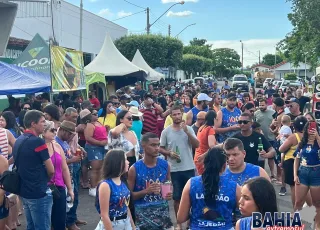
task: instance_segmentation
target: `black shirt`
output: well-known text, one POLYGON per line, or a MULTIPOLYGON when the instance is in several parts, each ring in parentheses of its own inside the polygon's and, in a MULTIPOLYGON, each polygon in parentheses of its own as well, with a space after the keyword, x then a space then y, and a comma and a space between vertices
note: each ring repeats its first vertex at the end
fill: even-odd
POLYGON ((259 155, 258 151, 259 137, 261 137, 262 142, 264 150, 267 152, 268 152, 269 148, 272 147, 270 143, 265 137, 265 136, 257 132, 253 131, 251 135, 246 137, 244 136, 240 133, 235 134, 233 137, 233 138, 237 138, 241 140, 242 141, 244 146, 244 150, 246 151, 245 162, 250 163, 256 165, 258 165, 258 161, 259 155))
POLYGON ((300 112, 303 113, 304 108, 307 102, 310 102, 311 99, 310 98, 305 96, 302 96, 299 98, 300 112))
POLYGON ((21 178, 21 188, 20 193, 21 197, 28 199, 36 199, 43 198, 46 194, 48 179, 47 171, 44 162, 50 158, 47 146, 44 140, 26 131, 26 133, 22 135, 17 139, 13 148, 13 157, 16 162, 19 174, 21 178), (19 148, 19 156, 17 161, 17 154, 18 150, 19 148), (23 145, 20 150, 19 147, 22 143, 23 145), (24 142, 24 141, 28 136, 29 138, 24 142))

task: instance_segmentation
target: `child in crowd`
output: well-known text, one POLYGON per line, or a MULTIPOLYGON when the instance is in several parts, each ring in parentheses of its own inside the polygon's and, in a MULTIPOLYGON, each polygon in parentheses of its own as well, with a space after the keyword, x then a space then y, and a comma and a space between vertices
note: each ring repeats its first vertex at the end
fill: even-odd
POLYGON ((290 116, 286 115, 283 115, 281 119, 281 124, 282 126, 279 131, 279 136, 278 134, 277 140, 280 140, 280 145, 282 145, 285 141, 292 133, 292 131, 290 127, 291 121, 291 120, 290 116))

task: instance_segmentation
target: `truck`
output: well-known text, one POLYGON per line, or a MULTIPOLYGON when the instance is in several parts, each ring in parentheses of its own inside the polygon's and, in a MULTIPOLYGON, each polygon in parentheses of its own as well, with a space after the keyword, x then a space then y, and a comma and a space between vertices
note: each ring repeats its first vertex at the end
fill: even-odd
POLYGON ((260 72, 255 72, 254 76, 255 84, 255 88, 262 88, 263 86, 263 82, 264 84, 265 79, 269 78, 274 79, 275 77, 274 73, 272 72, 268 72, 258 71, 260 72))
POLYGON ((248 80, 246 75, 240 74, 236 74, 232 79, 231 88, 235 89, 236 90, 240 88, 243 92, 244 91, 248 92, 250 87, 248 80))

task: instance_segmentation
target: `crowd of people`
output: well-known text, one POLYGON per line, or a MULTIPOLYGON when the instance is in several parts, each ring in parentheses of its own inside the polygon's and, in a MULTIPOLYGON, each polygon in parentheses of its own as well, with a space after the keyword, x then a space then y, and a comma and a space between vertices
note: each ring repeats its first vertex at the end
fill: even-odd
POLYGON ((82 100, 79 96, 59 95, 58 99, 51 102, 48 94, 25 99, 23 105, 17 98, 9 97, 10 106, 0 115, 0 174, 16 164, 21 180, 21 190, 17 197, 0 189, 0 229, 15 229, 18 223, 18 215, 22 214, 26 216, 28 230, 70 229, 77 230, 88 223, 77 216, 79 201, 79 188, 88 189, 88 195, 95 198, 95 206, 100 217, 96 230, 123 229, 157 230, 170 229, 251 229, 251 213, 259 212, 263 215, 268 212, 274 213, 278 211, 275 185, 281 186, 279 195, 286 195, 287 184, 291 188, 292 212, 301 210, 304 205, 316 206, 315 224, 320 230, 320 129, 311 113, 302 114, 311 97, 301 88, 288 89, 284 92, 274 90, 271 85, 265 90, 244 92, 230 88, 227 81, 220 89, 216 82, 190 84, 179 81, 173 82, 160 81, 156 84, 150 84, 146 91, 138 81, 133 90, 128 86, 118 90, 106 100, 100 101, 92 91, 88 100, 82 100), (176 221, 171 218, 168 200, 173 200, 176 221), (270 176, 265 169, 266 161, 270 171, 270 176))

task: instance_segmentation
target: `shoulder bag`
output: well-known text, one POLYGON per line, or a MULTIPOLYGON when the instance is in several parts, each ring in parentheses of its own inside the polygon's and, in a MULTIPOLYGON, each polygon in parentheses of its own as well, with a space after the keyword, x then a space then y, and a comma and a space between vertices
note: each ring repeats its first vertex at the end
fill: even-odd
POLYGON ((19 159, 20 153, 21 148, 24 144, 30 137, 30 135, 28 135, 22 142, 18 148, 17 153, 16 159, 15 159, 13 167, 11 172, 8 170, 3 173, 0 178, 0 187, 7 192, 14 193, 12 194, 20 195, 21 180, 18 171, 17 164, 19 159))

